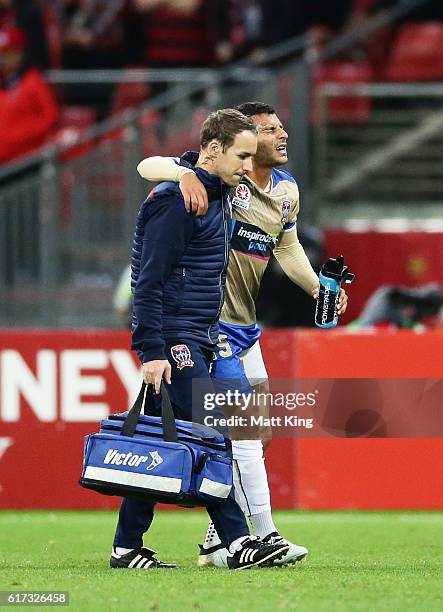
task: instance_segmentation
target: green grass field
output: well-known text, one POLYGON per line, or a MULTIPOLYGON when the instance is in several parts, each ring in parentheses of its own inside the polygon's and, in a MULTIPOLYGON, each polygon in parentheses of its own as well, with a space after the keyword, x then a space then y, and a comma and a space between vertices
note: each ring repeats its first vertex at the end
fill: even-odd
POLYGON ((310 555, 305 562, 286 568, 256 569, 238 572, 212 568, 196 568, 197 542, 202 541, 207 523, 205 512, 195 511, 158 512, 147 544, 157 550, 159 558, 179 562, 181 571, 110 570, 108 561, 116 517, 114 512, 8 512, 0 512, 0 590, 64 590, 70 593, 70 610, 120 610, 129 612, 147 610, 245 612, 286 610, 327 611, 443 611, 443 513, 315 512, 275 512, 276 523, 285 536, 310 548, 310 555))

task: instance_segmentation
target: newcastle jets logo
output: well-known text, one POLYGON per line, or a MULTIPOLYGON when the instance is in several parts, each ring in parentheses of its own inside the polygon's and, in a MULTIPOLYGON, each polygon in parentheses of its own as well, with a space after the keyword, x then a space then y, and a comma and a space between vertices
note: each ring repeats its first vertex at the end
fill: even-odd
POLYGON ((171 346, 171 354, 174 360, 177 364, 177 368, 180 370, 186 367, 193 367, 194 363, 191 358, 191 352, 187 345, 183 344, 179 345, 171 346))
POLYGON ((285 224, 286 223, 288 222, 289 215, 291 206, 291 202, 288 200, 284 200, 282 203, 282 215, 281 222, 285 224))
POLYGON ((152 470, 159 465, 164 461, 162 457, 159 455, 158 451, 149 451, 149 455, 150 455, 152 459, 151 463, 145 469, 149 471, 152 470))

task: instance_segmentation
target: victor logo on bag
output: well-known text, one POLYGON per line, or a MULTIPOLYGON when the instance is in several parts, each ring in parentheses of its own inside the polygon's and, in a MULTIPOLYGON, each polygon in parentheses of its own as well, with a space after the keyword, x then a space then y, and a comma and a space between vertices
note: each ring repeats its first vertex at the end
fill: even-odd
POLYGON ((162 463, 163 463, 163 458, 159 455, 158 451, 151 451, 148 453, 152 456, 152 460, 150 464, 146 469, 149 471, 153 469, 162 463))
POLYGON ((110 449, 107 453, 104 459, 103 463, 106 464, 123 465, 127 465, 137 467, 142 463, 148 461, 149 457, 144 455, 138 455, 131 452, 125 453, 119 453, 118 450, 110 449))
MULTIPOLYGON (((131 452, 125 453, 119 453, 117 449, 109 449, 103 461, 104 464, 127 465, 134 467, 138 467, 140 464, 148 461, 149 457, 145 455, 138 455, 131 452)), ((158 451, 149 451, 151 462, 146 469, 148 470, 152 470, 163 462, 163 458, 159 455, 158 451)))

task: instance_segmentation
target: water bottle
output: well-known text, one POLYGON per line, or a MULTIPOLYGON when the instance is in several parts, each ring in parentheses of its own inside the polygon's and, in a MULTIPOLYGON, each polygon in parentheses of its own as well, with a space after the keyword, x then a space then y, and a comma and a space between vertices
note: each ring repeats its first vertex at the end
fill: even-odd
POLYGON ((315 316, 315 323, 318 327, 325 328, 331 328, 336 326, 338 322, 338 317, 337 310, 341 286, 342 282, 350 283, 354 280, 355 275, 349 272, 347 266, 344 266, 344 257, 341 255, 335 259, 331 258, 322 266, 319 276, 320 281, 319 296, 317 300, 315 316))

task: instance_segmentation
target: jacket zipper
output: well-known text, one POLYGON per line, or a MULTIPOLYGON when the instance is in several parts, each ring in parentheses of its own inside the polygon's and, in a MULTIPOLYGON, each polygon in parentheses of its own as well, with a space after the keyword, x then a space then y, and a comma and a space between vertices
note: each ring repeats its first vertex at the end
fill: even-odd
POLYGON ((216 317, 209 326, 207 334, 210 341, 212 340, 210 335, 211 329, 216 323, 219 319, 221 312, 224 300, 224 295, 225 291, 222 285, 222 277, 225 272, 227 267, 229 251, 228 238, 227 224, 226 215, 226 208, 225 197, 223 193, 223 187, 221 187, 221 193, 222 209, 224 232, 224 264, 219 278, 220 298, 219 306, 216 317))

